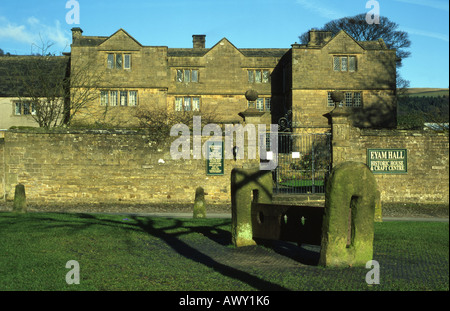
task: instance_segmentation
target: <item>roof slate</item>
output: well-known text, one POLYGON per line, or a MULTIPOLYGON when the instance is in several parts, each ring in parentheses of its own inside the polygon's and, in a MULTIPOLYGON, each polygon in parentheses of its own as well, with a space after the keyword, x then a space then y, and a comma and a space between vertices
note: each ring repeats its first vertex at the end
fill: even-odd
POLYGON ((58 79, 64 79, 67 75, 67 71, 69 64, 69 57, 65 56, 53 56, 49 57, 35 56, 0 56, 0 97, 7 97, 28 96, 27 91, 27 83, 34 83, 33 88, 39 88, 39 83, 44 83, 47 81, 42 81, 41 76, 50 75, 58 79), (33 70, 30 68, 36 68, 36 67, 43 71, 43 73, 38 75, 32 76, 33 70))
MULTIPOLYGON (((290 49, 238 49, 244 56, 249 57, 282 57, 290 49)), ((201 57, 203 56, 212 49, 203 49, 181 48, 168 48, 168 57, 201 57)))

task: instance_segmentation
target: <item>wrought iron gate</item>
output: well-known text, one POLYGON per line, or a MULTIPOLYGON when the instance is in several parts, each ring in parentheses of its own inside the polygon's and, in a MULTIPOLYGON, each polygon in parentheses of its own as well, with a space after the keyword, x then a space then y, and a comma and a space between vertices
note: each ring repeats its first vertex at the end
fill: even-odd
POLYGON ((278 167, 273 171, 274 179, 274 193, 289 193, 293 194, 310 193, 325 193, 325 180, 331 168, 331 135, 327 133, 325 134, 303 134, 279 133, 278 138, 278 167))

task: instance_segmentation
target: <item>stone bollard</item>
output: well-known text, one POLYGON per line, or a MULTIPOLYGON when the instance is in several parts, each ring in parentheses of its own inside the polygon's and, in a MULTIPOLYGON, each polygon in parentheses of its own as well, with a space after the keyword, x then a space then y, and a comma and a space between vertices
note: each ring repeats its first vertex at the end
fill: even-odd
POLYGON ((19 183, 15 188, 15 194, 14 198, 13 211, 20 213, 26 213, 27 211, 25 189, 24 185, 19 183))
POLYGON ((271 171, 262 171, 258 169, 246 169, 234 168, 231 173, 231 196, 232 218, 232 223, 231 227, 232 239, 233 244, 237 247, 244 246, 255 245, 256 243, 253 239, 252 223, 251 216, 251 207, 252 201, 260 203, 272 203, 273 185, 271 171))
POLYGON ((319 264, 325 266, 364 266, 368 261, 372 260, 373 254, 374 223, 375 209, 379 201, 379 194, 375 178, 370 170, 365 164, 356 162, 343 162, 334 167, 327 181, 325 199, 325 211, 322 228, 321 250, 319 264))
POLYGON ((193 212, 193 218, 205 218, 206 216, 206 209, 205 196, 204 189, 201 187, 196 188, 195 197, 193 212))

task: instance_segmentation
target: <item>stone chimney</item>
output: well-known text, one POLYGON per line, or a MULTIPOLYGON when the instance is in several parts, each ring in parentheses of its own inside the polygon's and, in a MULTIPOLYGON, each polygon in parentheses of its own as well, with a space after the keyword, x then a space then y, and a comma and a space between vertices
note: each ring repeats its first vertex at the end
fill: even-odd
POLYGON ((72 43, 74 43, 76 39, 78 39, 82 37, 82 33, 83 33, 82 29, 78 27, 75 27, 71 29, 72 33, 72 43))
POLYGON ((205 40, 206 35, 193 35, 193 48, 196 49, 204 49, 205 47, 206 38, 205 40))
POLYGON ((332 36, 332 32, 330 31, 320 31, 315 29, 311 29, 309 32, 309 39, 308 46, 321 46, 328 42, 331 38, 332 36))

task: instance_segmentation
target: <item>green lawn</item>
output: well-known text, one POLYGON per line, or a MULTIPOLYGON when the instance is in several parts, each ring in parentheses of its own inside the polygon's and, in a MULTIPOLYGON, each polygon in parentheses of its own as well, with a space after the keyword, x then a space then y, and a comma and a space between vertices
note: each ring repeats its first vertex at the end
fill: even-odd
MULTIPOLYGON (((119 215, 39 213, 18 214, 3 212, 0 217, 0 290, 182 290, 195 291, 228 290, 234 291, 251 290, 443 290, 449 290, 449 223, 425 222, 387 222, 375 224, 374 259, 380 263, 380 285, 366 285, 365 278, 368 268, 328 268, 299 264, 299 247, 291 245, 288 252, 285 245, 268 248, 262 246, 240 249, 231 246, 230 219, 187 219, 155 218, 119 215), (70 285, 66 284, 66 274, 71 270, 65 266, 69 260, 76 260, 80 266, 80 285, 70 285), (281 265, 254 264, 245 265, 242 259, 253 254, 259 258, 276 255, 281 265)), ((310 255, 315 254, 313 250, 302 250, 310 255)))
MULTIPOLYGON (((312 180, 299 180, 293 179, 291 180, 287 180, 279 183, 279 185, 283 186, 292 187, 306 187, 314 185, 312 180)), ((324 181, 322 180, 315 180, 314 183, 315 186, 324 186, 324 181)))
POLYGON ((437 91, 430 91, 414 93, 409 94, 409 96, 420 97, 424 96, 427 97, 445 96, 449 96, 449 91, 447 90, 441 90, 437 91))

